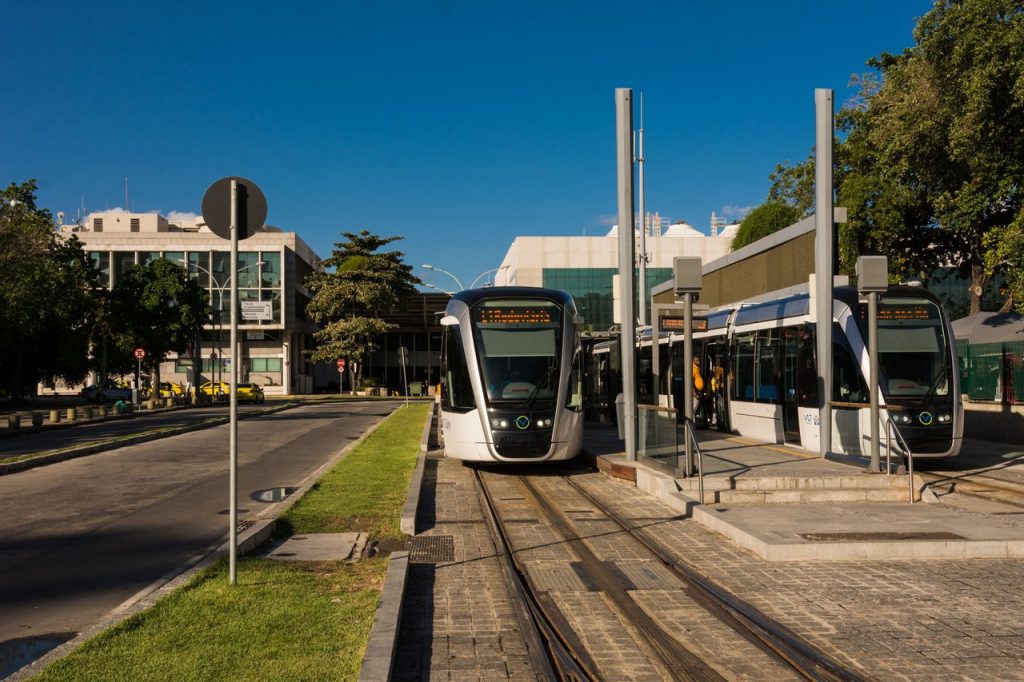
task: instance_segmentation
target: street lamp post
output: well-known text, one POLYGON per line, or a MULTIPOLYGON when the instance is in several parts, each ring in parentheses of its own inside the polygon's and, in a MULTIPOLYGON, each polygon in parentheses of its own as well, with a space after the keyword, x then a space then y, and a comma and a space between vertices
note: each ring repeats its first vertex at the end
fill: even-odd
MULTIPOLYGON (((222 319, 224 292, 231 282, 232 277, 229 273, 223 283, 218 283, 216 276, 209 270, 195 263, 190 263, 182 259, 176 259, 176 262, 183 264, 188 274, 188 268, 194 268, 206 274, 209 278, 218 295, 218 305, 216 321, 217 330, 217 371, 216 378, 218 392, 222 382, 223 360, 222 337, 222 329, 223 323, 222 319)), ((266 261, 257 261, 235 271, 240 273, 253 267, 265 265, 266 261)), ((195 387, 198 396, 199 380, 200 376, 195 376, 195 387)), ((232 357, 237 364, 238 359, 234 357, 236 349, 232 348, 232 357)))
POLYGON ((460 280, 454 275, 446 270, 436 267, 430 264, 423 264, 421 267, 428 270, 435 270, 443 273, 449 276, 458 284, 460 291, 465 289, 460 280))
POLYGON ((440 291, 450 296, 454 296, 455 292, 449 291, 428 283, 424 283, 423 286, 432 289, 440 291))
POLYGON ((477 283, 481 278, 493 273, 497 272, 500 268, 493 268, 482 273, 475 278, 472 283, 470 288, 475 288, 477 283))

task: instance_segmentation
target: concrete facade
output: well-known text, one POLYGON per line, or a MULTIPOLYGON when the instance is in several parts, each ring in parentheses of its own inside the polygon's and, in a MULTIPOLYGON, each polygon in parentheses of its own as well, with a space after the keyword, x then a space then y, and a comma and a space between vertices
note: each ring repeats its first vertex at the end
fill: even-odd
MULTIPOLYGON (((162 257, 188 264, 190 275, 209 291, 215 320, 206 326, 200 340, 201 367, 198 372, 191 354, 182 357, 170 356, 160 367, 161 380, 182 383, 227 379, 230 337, 230 242, 213 234, 201 219, 174 222, 156 213, 134 213, 111 211, 91 214, 81 226, 64 226, 61 231, 77 235, 96 267, 106 273, 108 286, 113 286, 126 267, 162 257)), ((239 244, 239 301, 259 300, 272 302, 272 321, 239 321, 240 381, 262 384, 267 394, 313 393, 317 371, 303 353, 312 346, 313 324, 304 313, 312 294, 304 286, 305 278, 319 267, 320 258, 294 233, 268 227, 239 244)))

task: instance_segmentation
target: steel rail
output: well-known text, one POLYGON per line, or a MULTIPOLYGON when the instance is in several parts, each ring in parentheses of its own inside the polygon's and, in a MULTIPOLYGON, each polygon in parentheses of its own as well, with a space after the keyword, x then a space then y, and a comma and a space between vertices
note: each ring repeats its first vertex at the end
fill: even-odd
POLYGON ((567 636, 565 630, 571 631, 566 623, 560 628, 551 618, 550 610, 538 602, 527 577, 515 555, 507 530, 498 513, 489 489, 479 469, 473 468, 478 493, 483 503, 484 515, 492 535, 499 547, 498 557, 510 594, 514 609, 523 631, 528 651, 536 669, 542 672, 550 680, 559 680, 573 682, 586 682, 600 678, 593 671, 597 669, 583 647, 574 637, 567 636))
POLYGON ((572 487, 661 560, 675 575, 700 593, 725 614, 729 616, 728 622, 739 632, 748 633, 775 653, 796 671, 808 679, 818 682, 859 681, 865 679, 835 662, 787 628, 759 611, 751 605, 732 595, 675 557, 626 519, 606 505, 566 475, 564 478, 572 487))

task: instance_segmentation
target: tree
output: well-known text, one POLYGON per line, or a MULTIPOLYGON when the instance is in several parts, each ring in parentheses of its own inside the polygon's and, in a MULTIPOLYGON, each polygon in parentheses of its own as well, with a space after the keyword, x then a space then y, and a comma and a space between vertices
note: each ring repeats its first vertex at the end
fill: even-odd
POLYGON ((152 370, 152 386, 158 391, 160 379, 159 367, 170 352, 184 352, 210 317, 207 292, 196 282, 188 277, 183 267, 163 258, 129 268, 115 285, 110 295, 110 318, 115 344, 122 353, 141 346, 146 352, 144 364, 152 370))
POLYGON ((751 211, 743 220, 731 244, 731 249, 734 251, 793 224, 801 219, 801 211, 790 204, 774 202, 770 200, 751 211))
MULTIPOLYGON (((937 0, 931 11, 919 20, 914 32, 916 44, 899 55, 882 54, 867 63, 877 71, 856 80, 860 87, 859 96, 839 113, 836 124, 845 137, 835 148, 837 203, 849 208, 849 221, 841 232, 843 266, 849 269, 858 253, 884 253, 889 257, 891 271, 902 276, 919 276, 942 264, 954 264, 971 283, 971 313, 980 311, 983 287, 998 269, 1024 272, 1024 254, 997 246, 1014 241, 1013 232, 1022 228, 1021 205, 1024 194, 1024 54, 1024 9, 1019 0, 937 0)), ((805 182, 814 165, 806 163, 773 176, 774 186, 793 203, 807 188, 806 182, 788 183, 795 177, 805 182)))
POLYGON ((96 276, 78 239, 73 234, 68 238, 54 231, 50 212, 37 207, 35 197, 37 186, 33 179, 19 185, 12 183, 0 193, 0 267, 4 283, 0 290, 0 379, 15 403, 22 401, 26 388, 44 380, 62 380, 68 383, 79 383, 87 374, 89 335, 97 308, 92 293, 96 276))
POLYGON ((323 261, 321 271, 313 273, 305 283, 314 295, 306 310, 311 318, 323 326, 314 335, 319 345, 308 353, 311 360, 331 362, 347 356, 352 386, 356 384, 357 374, 353 366, 357 362, 361 372, 364 359, 378 347, 376 340, 394 326, 379 318, 381 314, 394 310, 402 300, 414 294, 420 280, 411 274, 411 267, 403 263, 403 253, 399 251, 377 252, 382 247, 403 237, 398 236, 380 237, 364 230, 359 233, 342 232, 347 241, 335 243, 331 257, 323 261))

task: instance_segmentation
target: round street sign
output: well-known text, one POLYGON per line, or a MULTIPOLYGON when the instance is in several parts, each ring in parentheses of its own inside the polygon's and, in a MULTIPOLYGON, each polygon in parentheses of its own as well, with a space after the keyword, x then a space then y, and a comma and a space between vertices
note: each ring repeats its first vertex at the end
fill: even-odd
POLYGON ((209 187, 204 195, 201 208, 204 221, 213 233, 224 239, 230 239, 231 215, 231 180, 237 180, 239 193, 238 220, 238 239, 246 239, 263 227, 267 214, 267 203, 264 195, 256 184, 244 178, 236 176, 229 176, 216 181, 209 187))
POLYGON ((141 360, 146 356, 146 352, 142 347, 134 349, 134 357, 141 360))
POLYGON ((338 369, 340 370, 344 370, 346 362, 343 358, 342 359, 338 359, 337 364, 338 369))

